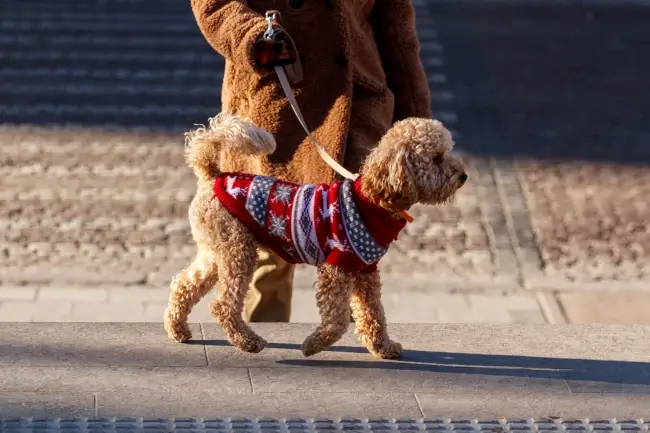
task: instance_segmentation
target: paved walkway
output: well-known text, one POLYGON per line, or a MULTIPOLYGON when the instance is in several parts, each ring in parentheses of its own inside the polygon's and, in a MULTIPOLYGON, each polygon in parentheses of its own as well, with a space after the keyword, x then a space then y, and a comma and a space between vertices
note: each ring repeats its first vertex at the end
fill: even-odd
MULTIPOLYGON (((177 418, 177 431, 188 431, 192 423, 187 417, 257 417, 290 418, 298 425, 301 417, 339 418, 407 419, 426 418, 445 424, 447 418, 466 419, 518 418, 520 424, 532 419, 555 427, 539 425, 539 431, 552 432, 648 431, 644 422, 650 402, 649 327, 513 325, 391 325, 389 334, 405 348, 402 360, 386 361, 369 356, 350 330, 335 346, 306 360, 300 351, 301 342, 314 330, 314 325, 258 324, 253 328, 270 343, 258 354, 239 353, 226 341, 220 327, 211 323, 194 325, 191 344, 177 344, 168 340, 160 324, 28 324, 0 323, 0 417, 61 417, 62 430, 82 432, 84 427, 71 428, 72 418, 87 417, 150 418, 149 425, 129 429, 127 424, 138 420, 119 419, 123 427, 117 431, 151 430, 161 418, 177 418), (611 425, 607 420, 614 417, 621 425, 611 425)), ((538 431, 535 426, 508 429, 500 423, 487 431, 538 431)), ((453 430, 479 432, 476 424, 467 421, 453 430)), ((426 431, 452 431, 440 426, 426 431)), ((47 431, 42 427, 22 431, 47 431)), ((404 426, 396 431, 413 430, 404 426)))
MULTIPOLYGON (((64 286, 60 285, 40 287, 30 286, 0 286, 0 321, 73 322, 161 322, 169 294, 167 289, 116 286, 107 288, 64 286)), ((418 291, 412 290, 394 291, 389 289, 384 295, 384 306, 390 322, 395 323, 545 323, 546 319, 535 296, 529 293, 517 293, 505 296, 500 293, 453 294, 442 291, 418 291)), ((292 322, 314 323, 319 321, 313 290, 300 288, 294 292, 292 322)), ((189 320, 206 322, 213 320, 209 313, 209 302, 214 296, 210 294, 195 307, 189 320)))
MULTIPOLYGON (((650 61, 637 55, 649 36, 649 6, 600 4, 525 6, 503 2, 440 2, 419 0, 415 4, 425 66, 429 76, 435 115, 453 129, 460 148, 467 156, 471 181, 451 205, 432 209, 414 208, 415 223, 409 225, 382 264, 386 288, 385 303, 391 321, 428 322, 650 322, 643 307, 650 296, 650 229, 647 224, 650 190, 649 103, 637 90, 650 87, 650 61)), ((186 3, 171 1, 114 2, 99 4, 9 1, 0 11, 0 117, 5 123, 0 129, 0 320, 70 320, 127 321, 160 320, 170 277, 189 262, 193 254, 186 215, 195 180, 182 161, 182 132, 217 112, 222 60, 212 52, 200 35, 186 3)), ((313 270, 300 271, 294 302, 294 321, 316 321, 311 285, 313 270)), ((195 318, 205 320, 206 306, 199 305, 195 318)))

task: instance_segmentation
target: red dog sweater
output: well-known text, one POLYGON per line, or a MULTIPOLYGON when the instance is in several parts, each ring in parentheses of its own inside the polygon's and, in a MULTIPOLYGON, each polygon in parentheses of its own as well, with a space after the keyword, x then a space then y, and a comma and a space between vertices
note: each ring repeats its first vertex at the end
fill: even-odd
POLYGON ((405 226, 406 220, 395 218, 386 210, 370 201, 361 194, 359 178, 355 181, 350 180, 338 181, 331 185, 295 184, 270 177, 237 173, 221 173, 215 180, 214 195, 228 211, 246 225, 260 243, 271 249, 290 264, 305 263, 315 265, 326 263, 342 267, 350 271, 372 271, 376 269, 376 263, 384 256, 390 243, 397 238, 398 233, 405 226))

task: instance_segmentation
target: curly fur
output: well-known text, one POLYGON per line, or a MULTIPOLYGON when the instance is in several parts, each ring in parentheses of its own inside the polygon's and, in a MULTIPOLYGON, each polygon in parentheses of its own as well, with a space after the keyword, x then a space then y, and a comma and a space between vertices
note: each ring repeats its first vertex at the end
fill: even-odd
MULTIPOLYGON (((242 155, 259 155, 273 153, 276 144, 270 133, 226 112, 210 120, 209 127, 201 127, 187 134, 186 161, 194 170, 199 180, 197 193, 190 206, 189 213, 193 236, 198 248, 197 256, 193 263, 172 279, 169 305, 165 312, 165 328, 170 338, 180 343, 192 338, 186 319, 192 308, 218 281, 221 285, 220 295, 212 304, 212 314, 222 326, 230 343, 244 352, 260 352, 267 343, 242 320, 243 303, 257 260, 257 242, 254 236, 213 197, 212 181, 219 172, 220 152, 229 151, 242 155)), ((451 155, 453 141, 449 132, 438 120, 410 118, 394 124, 367 159, 361 169, 363 194, 376 199, 379 205, 397 214, 417 203, 436 204, 450 200, 467 178, 463 164, 451 155)), ((402 353, 401 345, 390 340, 381 299, 380 273, 352 273, 324 263, 317 268, 316 298, 322 322, 303 343, 302 351, 305 356, 316 354, 337 342, 346 332, 350 323, 350 307, 353 313, 357 335, 371 353, 380 358, 399 358, 402 353)))
POLYGON ((247 156, 261 154, 272 154, 276 148, 276 143, 274 138, 270 133, 263 129, 255 127, 250 121, 238 117, 228 112, 223 112, 209 119, 209 127, 202 126, 185 134, 185 159, 187 164, 192 167, 196 175, 200 180, 209 181, 215 178, 219 173, 222 148, 222 144, 227 144, 229 150, 238 154, 247 156))

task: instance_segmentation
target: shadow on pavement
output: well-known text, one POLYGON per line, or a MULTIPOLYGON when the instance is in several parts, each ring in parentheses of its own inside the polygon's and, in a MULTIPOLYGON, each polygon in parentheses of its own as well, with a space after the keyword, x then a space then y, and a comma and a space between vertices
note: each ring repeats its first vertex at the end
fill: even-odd
POLYGON ((476 354, 407 351, 401 361, 344 361, 290 360, 278 361, 279 364, 295 366, 400 370, 410 370, 440 373, 465 374, 478 374, 482 375, 582 381, 635 385, 650 385, 650 363, 618 361, 607 361, 580 359, 553 358, 476 354))
POLYGON ((0 351, 6 355, 0 360, 0 366, 14 366, 83 368, 87 367, 106 368, 124 368, 138 370, 156 368, 173 368, 188 369, 188 374, 202 374, 196 368, 245 368, 259 366, 258 360, 266 367, 316 367, 330 369, 331 374, 348 375, 355 369, 374 371, 380 370, 395 371, 453 374, 460 375, 459 381, 471 381, 471 375, 480 375, 502 377, 519 377, 628 385, 650 385, 650 363, 624 361, 503 355, 493 354, 440 352, 434 351, 406 350, 401 360, 381 360, 372 356, 362 346, 342 345, 334 346, 319 356, 325 355, 329 352, 348 354, 351 359, 329 359, 305 358, 300 351, 300 344, 275 343, 269 342, 262 354, 247 354, 239 352, 224 339, 210 340, 190 340, 187 345, 222 347, 223 351, 212 352, 204 357, 203 350, 191 350, 186 346, 167 342, 146 349, 133 345, 127 349, 109 350, 99 347, 86 347, 82 345, 20 344, 0 344, 0 351), (285 352, 268 353, 268 349, 279 349, 285 352))
MULTIPOLYGON (((368 355, 368 361, 352 360, 348 361, 338 360, 290 359, 277 361, 278 365, 309 367, 378 369, 460 374, 475 374, 497 376, 584 381, 634 385, 650 385, 650 363, 621 361, 578 359, 522 356, 436 352, 405 350, 403 358, 399 360, 384 360, 374 359, 363 347, 341 346, 333 346, 328 351, 368 355)), ((299 344, 273 343, 269 342, 266 348, 271 348, 297 351, 296 357, 301 357, 299 344)), ((208 346, 231 346, 226 340, 196 340, 188 343, 195 344, 204 344, 208 346)))

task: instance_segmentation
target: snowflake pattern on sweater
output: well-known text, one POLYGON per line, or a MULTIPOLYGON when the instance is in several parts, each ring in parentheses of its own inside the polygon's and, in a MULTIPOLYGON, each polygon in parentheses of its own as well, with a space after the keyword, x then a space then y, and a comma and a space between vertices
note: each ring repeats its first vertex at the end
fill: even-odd
POLYGON ((385 210, 369 201, 361 194, 359 180, 338 181, 330 185, 296 184, 265 176, 236 173, 222 173, 215 180, 214 195, 230 213, 244 223, 262 244, 272 249, 289 263, 304 263, 315 265, 326 263, 354 271, 371 271, 376 269, 376 264, 385 254, 391 241, 396 239, 399 232, 405 225, 405 220, 396 219, 385 210))

